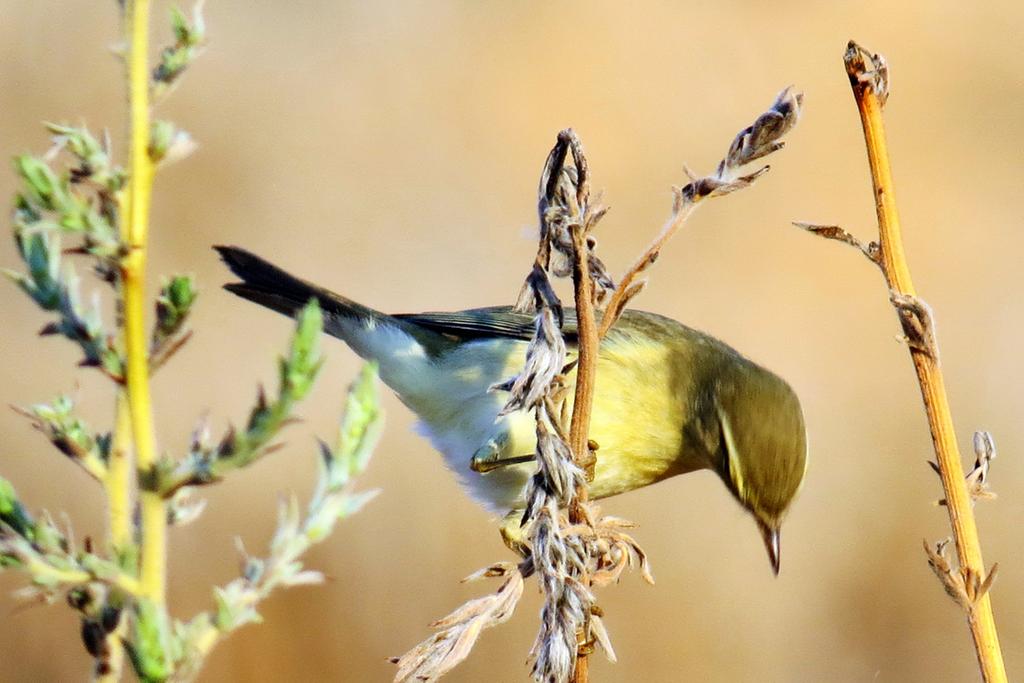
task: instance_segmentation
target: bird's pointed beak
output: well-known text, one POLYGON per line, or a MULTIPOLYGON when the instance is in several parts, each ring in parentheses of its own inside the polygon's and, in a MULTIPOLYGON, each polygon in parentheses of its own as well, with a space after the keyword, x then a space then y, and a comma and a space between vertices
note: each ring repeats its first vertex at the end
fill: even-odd
POLYGON ((759 529, 762 535, 772 568, 775 575, 778 575, 780 570, 780 530, 776 527, 772 527, 760 520, 758 520, 759 529))

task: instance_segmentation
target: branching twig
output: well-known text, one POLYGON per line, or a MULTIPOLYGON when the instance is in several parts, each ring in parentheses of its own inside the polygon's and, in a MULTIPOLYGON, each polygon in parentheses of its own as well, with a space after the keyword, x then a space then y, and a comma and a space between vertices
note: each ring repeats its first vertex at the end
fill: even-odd
POLYGON ((191 275, 177 275, 164 282, 157 299, 155 308, 156 322, 152 333, 150 345, 150 371, 154 372, 165 364, 191 337, 191 331, 185 327, 193 305, 197 297, 194 280, 191 275))
POLYGON ((338 521, 352 515, 375 496, 377 491, 354 492, 354 478, 364 471, 381 433, 382 422, 376 386, 377 366, 373 363, 365 365, 358 379, 350 387, 336 445, 331 447, 321 441, 321 468, 319 482, 305 513, 301 515, 296 497, 292 496, 280 503, 277 527, 266 558, 250 557, 241 547, 242 561, 241 576, 223 587, 215 589, 216 609, 199 615, 187 623, 177 625, 182 651, 181 659, 176 664, 176 680, 190 680, 199 670, 206 657, 219 641, 238 628, 261 620, 257 608, 275 589, 320 583, 325 579, 319 571, 305 569, 302 558, 309 548, 327 538, 338 521))
POLYGON ((111 443, 111 434, 93 434, 88 426, 73 414, 74 402, 70 396, 61 396, 51 404, 37 404, 27 410, 15 407, 16 412, 28 418, 36 429, 45 435, 58 450, 80 466, 91 476, 102 483, 107 477, 107 463, 110 457, 111 443))
POLYGON ((271 401, 261 387, 244 429, 240 430, 231 427, 215 446, 209 443, 205 421, 194 431, 189 454, 179 461, 165 459, 160 462, 153 477, 146 482, 148 488, 168 499, 184 487, 209 484, 219 480, 228 472, 251 464, 277 447, 272 442, 282 428, 294 420, 292 414, 296 404, 308 394, 323 362, 318 348, 323 326, 322 312, 314 299, 297 316, 298 321, 288 355, 279 359, 279 384, 277 394, 271 401))
POLYGON ((880 248, 878 243, 874 241, 864 243, 854 235, 838 225, 822 225, 801 221, 794 221, 793 225, 821 237, 845 243, 858 249, 874 264, 881 267, 880 256, 880 248))
POLYGON ((877 250, 870 243, 867 248, 839 228, 810 229, 824 236, 854 244, 873 261, 880 264, 911 353, 928 418, 939 473, 942 482, 960 569, 956 574, 943 556, 944 542, 934 550, 925 542, 930 565, 942 581, 946 590, 966 611, 981 671, 987 683, 1000 683, 1007 680, 989 597, 995 566, 986 574, 972 506, 977 487, 987 477, 988 449, 983 439, 978 448, 978 462, 971 482, 965 479, 941 369, 931 310, 916 294, 903 250, 900 223, 893 191, 893 183, 881 111, 888 98, 889 67, 882 56, 870 53, 851 41, 845 54, 845 64, 862 123, 871 173, 879 230, 877 250))
POLYGON ((60 530, 49 515, 44 513, 37 519, 29 513, 18 498, 12 485, 0 477, 0 567, 18 565, 33 577, 32 594, 52 595, 62 590, 92 582, 101 582, 133 595, 138 594, 141 588, 135 577, 123 572, 116 563, 104 559, 90 551, 88 541, 84 552, 78 550, 70 533, 60 530))
POLYGON ((703 200, 726 195, 749 186, 771 168, 766 165, 746 174, 739 173, 743 167, 784 147, 784 137, 798 121, 803 101, 803 95, 787 87, 777 97, 769 109, 752 124, 739 133, 711 176, 697 177, 687 169, 691 181, 682 188, 675 188, 675 197, 672 215, 649 246, 624 275, 609 301, 599 332, 600 337, 604 336, 625 309, 629 301, 641 291, 645 283, 635 281, 657 259, 665 245, 685 223, 703 200))
POLYGON ((525 577, 531 569, 527 566, 520 567, 507 563, 497 563, 466 577, 463 582, 472 581, 487 577, 505 579, 500 588, 493 594, 469 601, 447 616, 432 623, 432 627, 441 630, 403 655, 390 660, 399 667, 394 680, 433 681, 446 674, 466 658, 483 630, 501 624, 511 618, 523 590, 525 577))

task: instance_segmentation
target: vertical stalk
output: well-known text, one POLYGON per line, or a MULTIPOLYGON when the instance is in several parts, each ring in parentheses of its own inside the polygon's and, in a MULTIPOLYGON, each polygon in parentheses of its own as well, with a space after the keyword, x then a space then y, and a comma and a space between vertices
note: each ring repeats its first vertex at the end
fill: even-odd
MULTIPOLYGON (((145 327, 145 272, 147 231, 154 169, 149 154, 150 123, 148 49, 149 0, 129 0, 127 7, 127 28, 129 41, 128 64, 131 163, 128 193, 128 219, 122 228, 128 251, 121 264, 124 310, 124 334, 127 363, 127 392, 138 471, 143 474, 150 473, 156 462, 156 447, 150 394, 147 339, 145 327)), ((159 606, 165 600, 166 524, 165 504, 158 492, 142 490, 140 496, 142 529, 140 581, 142 594, 159 606)))
POLYGON ((111 555, 121 560, 130 551, 133 542, 132 531, 132 492, 131 417, 127 397, 124 391, 119 389, 116 398, 114 439, 111 450, 104 486, 108 504, 108 521, 109 547, 111 555))
MULTIPOLYGON (((970 496, 967 487, 937 351, 911 344, 910 351, 926 410, 963 579, 968 582, 974 577, 985 577, 985 569, 970 496)), ((881 263, 888 286, 893 293, 916 296, 902 245, 900 222, 893 191, 893 184, 882 114, 882 102, 872 83, 878 81, 878 71, 885 68, 881 60, 874 58, 871 71, 865 62, 863 49, 851 42, 846 53, 845 62, 862 123, 871 172, 879 230, 881 263)), ((1007 679, 989 596, 987 590, 967 607, 968 620, 983 678, 987 683, 1004 683, 1007 679)))
MULTIPOLYGON (((578 360, 576 370, 576 383, 570 430, 570 445, 576 462, 587 474, 588 482, 593 476, 595 463, 589 447, 589 432, 593 402, 599 341, 594 309, 593 286, 590 275, 587 246, 583 225, 576 225, 572 230, 575 255, 573 266, 574 296, 577 314, 578 336, 578 360)), ((581 524, 587 520, 581 506, 588 500, 588 488, 585 483, 577 487, 573 503, 568 511, 571 524, 581 524)), ((581 642, 572 676, 572 683, 586 683, 589 679, 589 649, 581 642)), ((589 577, 584 576, 580 579, 589 585, 589 577)), ((584 623, 583 636, 590 630, 584 623)))
MULTIPOLYGON (((583 226, 575 226, 572 233, 576 255, 573 268, 574 292, 578 330, 578 361, 576 369, 576 383, 570 430, 570 445, 577 464, 587 473, 588 481, 593 475, 594 463, 590 453, 588 437, 593 403, 599 340, 594 308, 593 289, 587 256, 588 252, 583 226)), ((582 503, 588 500, 587 486, 579 486, 576 492, 576 500, 582 503)), ((581 523, 583 519, 572 519, 572 523, 581 523)))
MULTIPOLYGON (((122 570, 134 571, 135 550, 132 529, 132 475, 134 471, 131 452, 131 415, 126 393, 119 388, 116 399, 114 439, 111 450, 104 485, 108 506, 108 549, 111 555, 116 558, 122 570)), ((115 683, 121 679, 125 652, 121 642, 125 635, 127 622, 122 618, 117 629, 106 636, 110 654, 105 663, 105 671, 99 672, 94 676, 95 683, 115 683)))

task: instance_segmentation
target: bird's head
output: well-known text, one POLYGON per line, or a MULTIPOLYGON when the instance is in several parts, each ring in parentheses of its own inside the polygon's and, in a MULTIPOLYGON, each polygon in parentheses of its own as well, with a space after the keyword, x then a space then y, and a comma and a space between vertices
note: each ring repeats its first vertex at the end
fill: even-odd
POLYGON ((744 365, 738 373, 735 381, 720 383, 715 400, 719 429, 716 469, 728 488, 744 508, 752 514, 763 538, 773 570, 778 575, 780 564, 780 527, 786 512, 801 487, 806 467, 806 438, 804 422, 798 398, 786 382, 769 372, 753 364, 744 365))

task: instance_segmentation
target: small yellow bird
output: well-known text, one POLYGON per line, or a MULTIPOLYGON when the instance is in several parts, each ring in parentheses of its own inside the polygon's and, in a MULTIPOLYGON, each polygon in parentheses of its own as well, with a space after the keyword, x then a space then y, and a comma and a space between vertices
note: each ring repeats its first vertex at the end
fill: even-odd
MULTIPOLYGON (((600 445, 590 493, 593 498, 609 497, 698 469, 712 469, 758 524, 775 574, 780 570, 779 532, 782 519, 801 486, 806 466, 806 432, 798 397, 784 380, 750 361, 719 340, 657 314, 627 310, 609 332, 600 345, 590 437, 600 445)), ((474 498, 496 513, 523 509, 526 484, 535 469, 529 457, 536 450, 534 417, 524 410, 498 417, 506 399, 490 388, 520 372, 534 327, 533 317, 501 306, 456 312, 387 315, 297 278, 248 251, 235 247, 217 246, 222 259, 243 282, 226 284, 227 291, 292 317, 313 297, 323 309, 325 332, 344 341, 361 357, 378 361, 381 378, 420 419, 419 427, 474 498)), ((563 330, 571 346, 576 333, 575 310, 566 309, 563 330)))

